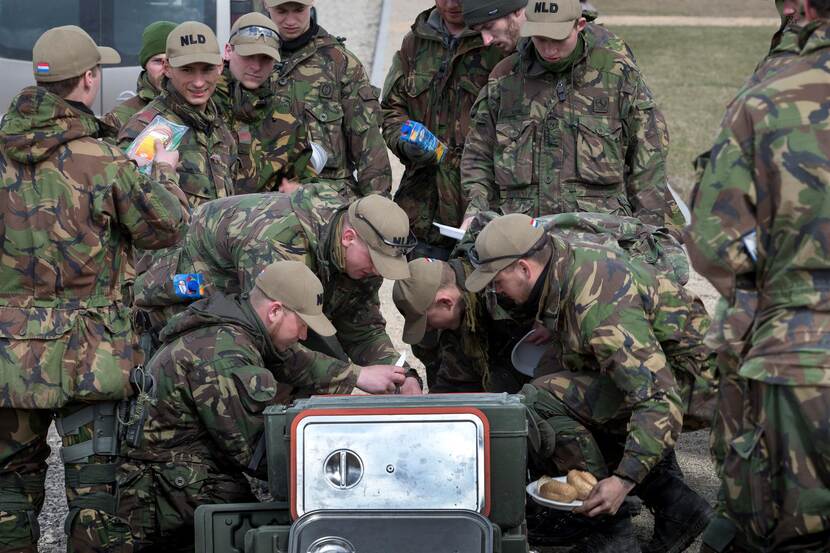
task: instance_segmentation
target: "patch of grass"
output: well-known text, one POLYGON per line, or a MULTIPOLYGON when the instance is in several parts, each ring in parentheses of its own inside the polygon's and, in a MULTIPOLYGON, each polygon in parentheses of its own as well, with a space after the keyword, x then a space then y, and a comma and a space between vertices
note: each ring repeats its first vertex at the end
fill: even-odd
POLYGON ((591 0, 601 14, 610 15, 625 15, 660 16, 671 15, 717 17, 779 17, 772 0, 591 0))
POLYGON ((725 107, 767 52, 774 29, 759 28, 661 27, 610 27, 613 31, 622 37, 633 50, 645 78, 667 120, 671 139, 668 169, 671 184, 687 198, 695 179, 692 163, 697 156, 712 147, 725 107))

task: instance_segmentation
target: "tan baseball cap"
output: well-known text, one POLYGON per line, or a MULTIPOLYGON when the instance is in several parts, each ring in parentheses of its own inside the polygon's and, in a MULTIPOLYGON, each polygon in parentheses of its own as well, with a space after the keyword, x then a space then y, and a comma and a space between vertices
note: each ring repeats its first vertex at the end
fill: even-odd
POLYGON ((406 255, 418 244, 410 230, 408 216, 400 207, 391 200, 375 193, 354 201, 349 207, 348 212, 349 222, 368 247, 372 261, 378 273, 386 279, 395 280, 405 279, 410 276, 406 255))
POLYGON ((287 308, 294 312, 313 330, 322 336, 333 336, 336 331, 334 327, 323 313, 323 304, 324 292, 323 287, 319 279, 305 264, 295 261, 280 261, 268 265, 256 278, 255 285, 264 295, 273 300, 279 301, 287 308))
POLYGON ((433 303, 440 288, 444 266, 444 261, 426 258, 420 258, 410 262, 408 266, 411 276, 407 279, 395 281, 393 289, 393 300, 398 310, 404 317, 403 342, 410 344, 417 344, 421 342, 426 332, 427 321, 426 312, 433 303))
POLYGON ((539 36, 557 40, 563 40, 569 36, 574 27, 575 22, 582 16, 582 10, 579 0, 557 0, 543 2, 529 1, 526 11, 526 19, 521 28, 521 36, 526 37, 539 36))
POLYGON ((312 5, 314 0, 265 0, 266 7, 275 7, 279 5, 290 3, 296 3, 304 5, 312 5))
POLYGON ((218 41, 212 29, 203 23, 194 21, 187 21, 177 26, 168 36, 166 44, 166 53, 169 65, 176 68, 195 63, 204 63, 212 65, 218 65, 222 63, 218 41))
POLYGON ((76 77, 99 65, 115 64, 120 63, 121 59, 117 51, 112 48, 98 46, 88 33, 78 26, 68 25, 50 29, 43 33, 34 45, 32 54, 33 70, 36 81, 43 82, 57 82, 76 77))
POLYGON ((523 214, 510 214, 495 219, 486 225, 475 241, 475 248, 470 255, 470 259, 476 269, 466 278, 465 287, 470 291, 476 293, 482 290, 494 279, 498 272, 520 259, 528 255, 546 232, 542 222, 523 214))
POLYGON ((271 19, 258 12, 253 12, 242 16, 236 21, 231 29, 229 42, 240 56, 249 56, 259 54, 264 54, 279 62, 280 56, 279 52, 280 42, 277 28, 271 19))

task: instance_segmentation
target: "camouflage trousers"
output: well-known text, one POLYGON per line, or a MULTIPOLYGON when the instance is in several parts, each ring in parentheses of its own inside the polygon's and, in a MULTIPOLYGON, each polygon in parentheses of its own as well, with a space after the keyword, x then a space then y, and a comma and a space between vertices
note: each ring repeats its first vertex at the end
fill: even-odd
POLYGON ((83 418, 89 406, 77 404, 57 411, 44 410, 0 409, 0 552, 36 552, 39 535, 38 516, 45 500, 45 481, 50 450, 47 440, 48 429, 56 416, 69 430, 62 438, 65 478, 65 488, 69 512, 65 524, 69 552, 98 552, 131 551, 130 532, 126 524, 115 515, 115 477, 117 456, 92 454, 78 458, 92 442, 97 429, 93 421, 71 429, 73 419, 83 418))
POLYGON ((722 435, 713 440, 720 450, 713 450, 714 455, 721 458, 722 485, 719 496, 719 517, 712 522, 704 534, 705 551, 730 552, 760 552, 830 551, 830 387, 784 386, 734 378, 722 389, 718 418, 714 431, 722 435))
POLYGON ((119 495, 118 514, 130 523, 136 551, 151 552, 194 551, 194 513, 197 507, 204 504, 248 503, 257 501, 246 478, 241 474, 221 474, 200 463, 156 463, 125 459, 118 470, 119 495))

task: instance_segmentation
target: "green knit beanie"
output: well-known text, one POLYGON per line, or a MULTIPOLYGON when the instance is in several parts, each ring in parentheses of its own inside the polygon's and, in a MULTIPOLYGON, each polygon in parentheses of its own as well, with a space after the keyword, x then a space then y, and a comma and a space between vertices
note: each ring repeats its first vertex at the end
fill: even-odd
POLYGON ((143 68, 149 59, 156 55, 166 52, 166 41, 169 34, 178 24, 168 21, 157 21, 147 26, 144 30, 142 36, 142 46, 139 55, 140 66, 143 68))
POLYGON ((475 25, 482 24, 492 20, 501 18, 527 5, 527 0, 465 0, 463 4, 463 14, 465 25, 470 28, 475 25))

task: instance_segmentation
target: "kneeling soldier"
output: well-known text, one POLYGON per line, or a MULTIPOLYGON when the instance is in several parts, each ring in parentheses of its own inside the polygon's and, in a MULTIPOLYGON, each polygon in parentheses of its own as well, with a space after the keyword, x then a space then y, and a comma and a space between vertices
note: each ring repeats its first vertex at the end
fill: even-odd
MULTIPOLYGON (((255 454, 264 426, 263 409, 286 398, 282 386, 313 387, 304 357, 289 348, 299 340, 305 338, 307 326, 323 336, 332 336, 336 331, 322 312, 323 285, 304 264, 294 261, 282 261, 270 265, 259 274, 250 293, 239 295, 216 294, 191 305, 186 311, 173 318, 161 334, 163 344, 146 368, 151 389, 146 390, 146 417, 137 433, 129 429, 124 462, 119 469, 119 514, 130 522, 137 551, 155 548, 166 551, 193 551, 193 511, 200 504, 256 502, 244 473, 265 476, 262 456, 255 454)), ((325 393, 330 390, 322 388, 315 391, 325 393)))

